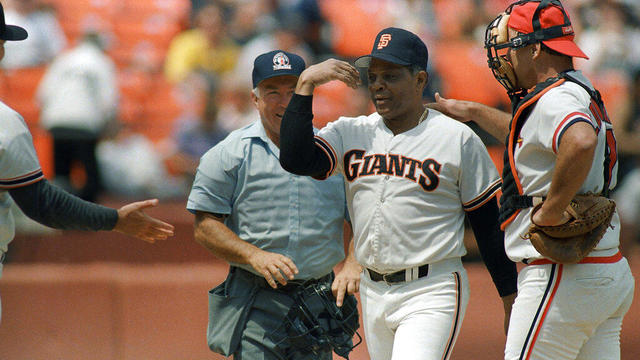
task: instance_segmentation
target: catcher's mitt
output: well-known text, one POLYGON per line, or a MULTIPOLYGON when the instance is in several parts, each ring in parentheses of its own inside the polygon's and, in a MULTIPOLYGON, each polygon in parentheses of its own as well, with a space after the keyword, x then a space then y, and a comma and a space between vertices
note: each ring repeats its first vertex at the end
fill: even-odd
POLYGON ((284 324, 288 337, 278 342, 288 341, 291 346, 304 353, 318 354, 324 351, 333 351, 346 359, 353 348, 361 343, 360 335, 356 331, 359 327, 359 319, 356 298, 352 295, 345 296, 343 304, 340 308, 335 303, 335 299, 328 284, 316 283, 302 287, 295 296, 296 301, 285 318, 284 324), (355 333, 360 340, 354 345, 352 339, 355 333))
POLYGON ((531 213, 531 225, 528 232, 523 237, 530 240, 532 244, 541 255, 557 263, 577 263, 593 250, 610 225, 611 218, 615 210, 615 202, 605 197, 591 194, 575 196, 566 210, 572 217, 570 221, 564 224, 553 226, 544 226, 536 225, 533 221, 533 216, 541 207, 542 203, 536 205, 531 213))

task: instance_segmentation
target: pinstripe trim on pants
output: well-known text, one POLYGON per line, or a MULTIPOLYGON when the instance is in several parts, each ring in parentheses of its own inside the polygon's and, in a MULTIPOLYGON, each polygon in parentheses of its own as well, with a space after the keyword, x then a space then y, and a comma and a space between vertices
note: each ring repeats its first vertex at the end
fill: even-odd
POLYGON ((461 300, 461 286, 460 275, 457 271, 453 273, 456 285, 456 305, 455 316, 450 335, 445 351, 442 358, 444 360, 448 359, 451 354, 459 328, 461 300))
POLYGON ((534 347, 541 328, 542 328, 546 316, 551 306, 552 302, 562 278, 563 266, 562 264, 552 264, 549 280, 539 306, 534 317, 523 346, 521 354, 519 358, 521 360, 526 360, 530 359, 534 347))

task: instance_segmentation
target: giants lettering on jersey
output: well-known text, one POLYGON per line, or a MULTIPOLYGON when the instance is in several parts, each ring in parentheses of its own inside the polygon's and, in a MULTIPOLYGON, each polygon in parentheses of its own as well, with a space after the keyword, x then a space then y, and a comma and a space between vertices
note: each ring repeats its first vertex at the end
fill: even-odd
POLYGON ((397 154, 375 154, 365 155, 365 150, 356 149, 345 152, 344 159, 345 177, 350 182, 354 181, 357 177, 376 175, 392 175, 398 177, 402 177, 418 183, 426 191, 433 191, 438 187, 441 164, 433 159, 429 158, 422 161, 397 154))

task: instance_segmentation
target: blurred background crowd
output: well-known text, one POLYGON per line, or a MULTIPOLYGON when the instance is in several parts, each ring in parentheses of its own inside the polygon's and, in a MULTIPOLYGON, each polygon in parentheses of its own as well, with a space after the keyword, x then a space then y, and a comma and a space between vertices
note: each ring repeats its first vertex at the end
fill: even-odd
MULTIPOLYGON (((429 84, 424 101, 431 101, 436 90, 446 97, 472 100, 509 110, 509 100, 487 67, 483 43, 485 26, 512 1, 500 0, 4 0, 6 22, 27 28, 30 37, 24 42, 9 42, 0 73, 0 98, 23 115, 34 136, 34 142, 47 178, 88 200, 101 201, 104 197, 186 199, 200 156, 233 130, 259 119, 250 98, 252 62, 258 54, 277 48, 301 54, 309 66, 330 57, 352 60, 369 51, 377 31, 388 26, 402 27, 419 35, 429 47, 429 84)), ((566 0, 562 2, 571 14, 579 45, 591 58, 576 63, 594 82, 601 92, 616 130, 620 160, 619 186, 616 195, 628 238, 637 238, 640 215, 640 14, 640 2, 633 0, 566 0)), ((354 91, 339 83, 329 83, 317 89, 314 102, 315 124, 320 127, 342 115, 351 116, 373 112, 365 90, 354 91)), ((485 133, 481 135, 500 169, 502 147, 485 133)))

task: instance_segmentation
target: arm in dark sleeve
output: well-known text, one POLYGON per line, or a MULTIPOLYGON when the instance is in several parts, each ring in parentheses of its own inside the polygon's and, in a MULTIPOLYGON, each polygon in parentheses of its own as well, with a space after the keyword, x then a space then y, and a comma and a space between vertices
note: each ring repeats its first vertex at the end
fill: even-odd
POLYGON ((498 221, 498 209, 496 197, 494 197, 479 208, 475 210, 467 212, 478 246, 481 256, 486 266, 501 297, 515 293, 517 290, 517 271, 515 263, 507 257, 504 246, 504 232, 500 229, 498 221))
POLYGON ((51 184, 45 179, 29 185, 9 190, 10 195, 24 213, 30 218, 44 225, 54 228, 72 230, 113 230, 118 220, 117 210, 82 200, 51 184))
POLYGON ((331 165, 330 160, 326 154, 318 147, 315 144, 312 121, 313 117, 312 108, 312 96, 306 96, 294 94, 291 99, 283 116, 280 131, 280 162, 282 167, 289 172, 299 175, 304 175, 316 177, 323 177, 329 170, 331 165))

